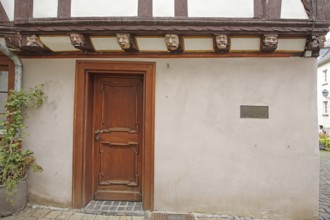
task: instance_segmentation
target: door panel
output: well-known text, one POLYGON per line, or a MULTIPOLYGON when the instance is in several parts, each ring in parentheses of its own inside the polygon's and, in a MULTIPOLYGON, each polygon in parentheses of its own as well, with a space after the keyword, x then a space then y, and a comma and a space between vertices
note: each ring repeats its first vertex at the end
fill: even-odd
POLYGON ((94 199, 111 200, 118 200, 141 201, 142 197, 141 176, 142 171, 141 166, 141 139, 142 100, 143 78, 138 76, 122 76, 100 77, 96 76, 94 83, 94 145, 94 178, 93 182, 94 194, 94 199))

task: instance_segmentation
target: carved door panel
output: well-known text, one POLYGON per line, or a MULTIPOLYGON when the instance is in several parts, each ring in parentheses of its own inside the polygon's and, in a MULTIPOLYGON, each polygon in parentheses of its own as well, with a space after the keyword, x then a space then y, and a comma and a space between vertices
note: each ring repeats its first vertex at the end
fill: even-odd
POLYGON ((110 77, 96 77, 94 83, 94 127, 93 131, 94 135, 94 179, 93 183, 94 189, 94 199, 99 200, 116 200, 141 201, 142 190, 141 165, 141 146, 142 116, 143 78, 138 76, 112 76, 110 77))

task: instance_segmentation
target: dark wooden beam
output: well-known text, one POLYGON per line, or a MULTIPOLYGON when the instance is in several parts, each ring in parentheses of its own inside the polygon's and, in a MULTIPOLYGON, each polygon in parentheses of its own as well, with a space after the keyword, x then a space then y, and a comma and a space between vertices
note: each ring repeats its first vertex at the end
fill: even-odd
POLYGON ((175 0, 175 17, 188 17, 188 9, 187 0, 175 0))
POLYGON ((264 0, 254 0, 254 18, 264 18, 265 16, 265 11, 266 1, 264 0))
POLYGON ((4 9, 4 8, 1 2, 0 3, 0 21, 9 21, 9 19, 5 10, 4 9))
POLYGON ((267 11, 267 18, 274 19, 280 19, 281 14, 281 10, 282 0, 268 0, 267 11))
POLYGON ((58 0, 58 17, 61 18, 70 18, 71 16, 71 0, 58 0))
POLYGON ((138 0, 138 16, 141 17, 152 17, 152 0, 138 0))
POLYGON ((14 13, 15 21, 18 20, 27 20, 32 17, 33 9, 33 0, 15 0, 15 8, 14 13))
POLYGON ((329 21, 330 19, 330 1, 328 0, 318 0, 314 2, 318 5, 314 8, 318 9, 316 11, 316 16, 317 20, 325 20, 329 21))

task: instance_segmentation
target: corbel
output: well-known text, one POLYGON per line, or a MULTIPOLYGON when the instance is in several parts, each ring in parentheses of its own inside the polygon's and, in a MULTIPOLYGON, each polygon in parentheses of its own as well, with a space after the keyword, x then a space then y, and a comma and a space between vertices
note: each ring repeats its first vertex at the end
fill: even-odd
POLYGON ((277 49, 278 43, 278 35, 276 34, 264 34, 261 39, 261 51, 264 52, 273 52, 277 49))
POLYGON ((71 33, 69 34, 72 46, 80 50, 89 52, 93 52, 95 51, 88 35, 84 34, 76 33, 71 33))
POLYGON ((308 38, 306 46, 306 51, 311 51, 311 55, 312 57, 316 57, 319 56, 319 52, 322 47, 323 49, 326 40, 325 35, 321 35, 317 36, 318 35, 313 35, 308 38))
POLYGON ((135 37, 133 34, 129 33, 117 33, 116 35, 117 41, 120 47, 126 52, 137 52, 138 50, 138 49, 135 37))
POLYGON ((213 36, 213 43, 215 52, 220 53, 225 53, 229 52, 230 44, 230 39, 229 34, 217 34, 213 36))
POLYGON ((9 35, 5 36, 5 41, 6 47, 10 49, 10 50, 19 51, 21 50, 21 37, 19 33, 15 34, 17 35, 12 34, 14 35, 9 35))
POLYGON ((20 48, 25 51, 28 51, 34 53, 49 53, 52 51, 44 45, 41 41, 38 35, 34 34, 30 35, 21 35, 21 44, 20 48))
POLYGON ((165 41, 167 49, 170 53, 179 53, 183 52, 183 43, 182 36, 175 34, 166 34, 165 37, 165 41))

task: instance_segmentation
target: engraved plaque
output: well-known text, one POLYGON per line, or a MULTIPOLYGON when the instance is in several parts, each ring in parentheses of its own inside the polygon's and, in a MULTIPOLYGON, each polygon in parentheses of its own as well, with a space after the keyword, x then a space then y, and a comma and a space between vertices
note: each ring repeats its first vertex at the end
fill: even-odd
POLYGON ((241 105, 240 108, 240 118, 251 118, 268 119, 269 117, 269 106, 251 106, 241 105))

